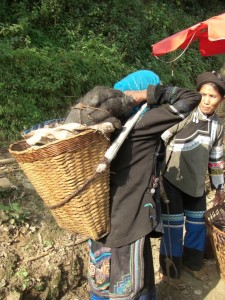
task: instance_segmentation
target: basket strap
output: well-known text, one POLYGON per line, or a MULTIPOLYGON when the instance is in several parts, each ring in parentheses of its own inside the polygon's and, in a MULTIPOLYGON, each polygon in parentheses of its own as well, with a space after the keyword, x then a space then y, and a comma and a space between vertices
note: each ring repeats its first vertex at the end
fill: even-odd
POLYGON ((47 206, 47 208, 52 209, 60 208, 61 207, 68 203, 73 198, 79 194, 100 174, 100 172, 95 171, 95 172, 92 177, 87 180, 82 187, 81 187, 77 190, 71 195, 66 198, 66 199, 59 203, 51 206, 47 206))

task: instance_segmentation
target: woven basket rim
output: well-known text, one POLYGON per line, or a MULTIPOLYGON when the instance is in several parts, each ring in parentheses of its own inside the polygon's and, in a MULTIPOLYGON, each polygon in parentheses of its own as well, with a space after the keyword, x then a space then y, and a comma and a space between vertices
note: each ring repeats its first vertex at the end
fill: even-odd
POLYGON ((57 157, 58 155, 62 155, 66 153, 69 153, 80 150, 81 152, 82 145, 81 141, 86 140, 92 137, 92 142, 98 135, 98 139, 103 140, 109 140, 110 135, 101 132, 93 129, 86 129, 73 136, 66 139, 58 140, 39 147, 32 147, 26 143, 26 140, 22 140, 14 143, 10 145, 9 149, 9 153, 15 158, 16 158, 17 162, 24 163, 40 160, 47 159, 51 157, 57 157))
POLYGON ((210 216, 212 212, 216 211, 220 211, 218 210, 223 209, 225 212, 225 203, 222 204, 214 206, 209 209, 204 213, 204 217, 206 224, 207 225, 213 229, 214 231, 220 235, 224 236, 225 238, 225 232, 224 232, 216 227, 209 219, 210 216))
POLYGON ((212 212, 216 210, 222 209, 225 210, 225 201, 224 203, 216 205, 212 207, 205 211, 204 215, 207 219, 208 217, 208 215, 212 212))

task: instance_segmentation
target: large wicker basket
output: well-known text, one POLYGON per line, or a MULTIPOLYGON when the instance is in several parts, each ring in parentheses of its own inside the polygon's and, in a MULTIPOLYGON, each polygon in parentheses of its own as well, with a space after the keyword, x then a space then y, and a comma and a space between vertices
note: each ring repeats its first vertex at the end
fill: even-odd
POLYGON ((9 151, 16 160, 33 185, 37 192, 43 200, 46 206, 51 209, 52 214, 59 226, 74 233, 79 233, 96 240, 106 235, 109 231, 109 169, 101 173, 96 173, 96 167, 103 158, 106 151, 109 145, 109 138, 99 132, 89 129, 78 134, 73 137, 48 144, 35 149, 31 147, 23 140, 10 145, 9 151))
POLYGON ((206 223, 207 229, 211 242, 214 252, 217 263, 218 269, 221 277, 225 282, 225 203, 222 204, 224 205, 218 205, 207 210, 204 215, 206 223))

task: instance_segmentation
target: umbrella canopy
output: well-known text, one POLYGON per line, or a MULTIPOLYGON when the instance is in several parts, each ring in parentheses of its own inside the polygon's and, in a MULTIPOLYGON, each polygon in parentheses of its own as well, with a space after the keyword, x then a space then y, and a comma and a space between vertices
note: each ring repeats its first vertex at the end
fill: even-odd
POLYGON ((192 42, 198 40, 199 42, 199 49, 202 56, 210 56, 225 53, 225 12, 223 14, 210 18, 205 21, 199 23, 190 27, 171 36, 164 39, 156 44, 152 45, 152 54, 155 56, 160 56, 175 50, 179 48, 184 49, 192 42))

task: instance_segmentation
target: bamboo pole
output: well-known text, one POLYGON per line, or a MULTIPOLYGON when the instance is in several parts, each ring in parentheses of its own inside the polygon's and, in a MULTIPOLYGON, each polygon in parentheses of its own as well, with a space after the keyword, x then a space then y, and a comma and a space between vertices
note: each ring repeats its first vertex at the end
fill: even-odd
POLYGON ((13 158, 9 158, 7 159, 0 159, 0 165, 4 165, 16 163, 16 160, 13 158))

